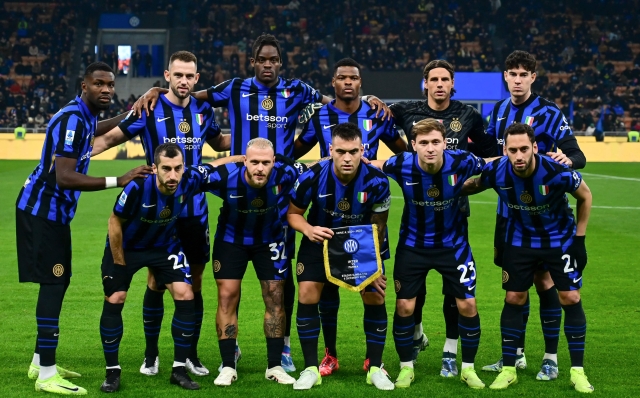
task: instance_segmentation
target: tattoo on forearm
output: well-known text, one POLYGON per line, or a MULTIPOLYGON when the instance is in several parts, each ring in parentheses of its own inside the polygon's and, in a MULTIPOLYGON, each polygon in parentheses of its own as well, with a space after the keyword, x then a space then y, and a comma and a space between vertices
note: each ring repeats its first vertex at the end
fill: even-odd
POLYGON ((237 334, 237 326, 232 324, 229 324, 225 326, 225 328, 224 333, 227 338, 236 338, 237 334))

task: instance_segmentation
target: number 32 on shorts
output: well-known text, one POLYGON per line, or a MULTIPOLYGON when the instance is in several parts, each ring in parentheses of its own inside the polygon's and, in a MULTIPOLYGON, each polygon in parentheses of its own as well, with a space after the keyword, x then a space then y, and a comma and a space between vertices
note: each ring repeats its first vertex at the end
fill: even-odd
POLYGON ((275 261, 280 259, 285 260, 287 259, 285 242, 283 240, 282 242, 276 243, 271 243, 269 244, 269 248, 271 252, 273 254, 270 259, 275 261))

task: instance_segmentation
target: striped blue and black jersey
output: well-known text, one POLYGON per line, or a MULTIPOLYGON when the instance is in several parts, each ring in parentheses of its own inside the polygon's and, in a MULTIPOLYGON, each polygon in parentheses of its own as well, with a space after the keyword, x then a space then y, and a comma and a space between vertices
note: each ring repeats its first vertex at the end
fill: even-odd
POLYGON ((279 78, 278 83, 272 87, 263 86, 255 77, 245 79, 233 78, 208 89, 209 103, 215 107, 227 107, 229 111, 229 117, 231 128, 231 155, 238 155, 245 154, 247 141, 259 137, 267 139, 272 142, 276 153, 293 158, 294 138, 298 115, 309 103, 321 102, 322 96, 319 92, 300 80, 279 78))
POLYGON ((535 154, 535 160, 536 164, 534 173, 529 177, 525 178, 518 177, 513 171, 513 167, 506 156, 487 164, 483 169, 481 180, 483 186, 493 188, 508 209, 506 243, 514 246, 530 248, 567 248, 571 243, 576 230, 575 220, 566 195, 578 189, 582 180, 580 173, 572 170, 548 157, 535 154))
MULTIPOLYGON (((217 137, 220 133, 220 129, 215 121, 213 109, 206 101, 200 101, 192 97, 187 107, 181 107, 171 103, 162 93, 153 111, 147 116, 144 111, 139 119, 130 113, 118 126, 129 139, 140 135, 148 165, 153 164, 153 158, 155 150, 159 145, 166 143, 174 143, 181 147, 184 153, 185 165, 198 165, 202 163, 202 153, 205 142, 217 137)), ((192 197, 183 209, 182 217, 200 216, 207 213, 207 203, 205 194, 201 193, 192 197)))
POLYGON ((246 167, 240 163, 227 164, 216 169, 209 177, 206 190, 223 199, 223 205, 220 211, 215 239, 231 243, 243 245, 251 245, 278 242, 284 242, 284 224, 290 193, 299 175, 299 169, 276 161, 265 187, 259 188, 254 188, 249 185, 246 179, 246 167))
MULTIPOLYGON (((163 247, 173 243, 177 240, 176 222, 185 207, 191 200, 193 195, 203 192, 209 175, 216 169, 212 166, 207 164, 186 167, 182 178, 175 192, 170 195, 165 195, 160 192, 157 186, 157 177, 154 173, 144 178, 138 178, 126 185, 118 197, 113 209, 115 215, 126 220, 122 225, 124 249, 146 249, 156 247, 163 247)), ((107 246, 110 244, 107 236, 107 246)))
POLYGON ((69 224, 74 217, 80 195, 80 190, 62 189, 56 183, 56 158, 61 157, 77 159, 75 171, 79 173, 86 174, 88 170, 95 133, 97 126, 97 116, 92 115, 89 109, 79 96, 67 104, 54 115, 48 125, 39 163, 27 179, 17 198, 16 207, 28 213, 64 224, 69 224))
POLYGON ((320 146, 321 157, 325 157, 330 156, 329 147, 331 143, 331 134, 334 126, 338 124, 350 122, 355 124, 361 129, 363 137, 364 154, 363 156, 369 159, 377 159, 377 153, 380 139, 386 143, 391 143, 397 140, 400 136, 396 128, 394 119, 384 121, 384 119, 375 117, 376 111, 365 101, 360 100, 360 106, 357 111, 351 114, 345 112, 335 107, 335 99, 332 102, 323 106, 320 110, 316 111, 308 123, 304 125, 301 133, 298 138, 305 144, 312 146, 319 142, 320 146))
POLYGON ((402 189, 405 202, 400 229, 399 245, 420 248, 448 248, 457 247, 466 242, 467 238, 465 216, 459 209, 459 199, 463 183, 472 176, 480 173, 485 164, 484 160, 468 152, 459 150, 444 150, 442 168, 435 174, 428 173, 420 167, 417 154, 405 152, 392 157, 384 164, 383 171, 398 183, 402 189))
POLYGON ((332 160, 328 160, 316 164, 300 176, 291 197, 291 203, 304 210, 311 205, 307 217, 308 223, 314 226, 333 228, 354 225, 370 224, 372 214, 389 210, 391 199, 388 180, 384 173, 375 167, 361 163, 356 171, 356 175, 347 185, 343 185, 338 179, 334 171, 334 164, 332 160))

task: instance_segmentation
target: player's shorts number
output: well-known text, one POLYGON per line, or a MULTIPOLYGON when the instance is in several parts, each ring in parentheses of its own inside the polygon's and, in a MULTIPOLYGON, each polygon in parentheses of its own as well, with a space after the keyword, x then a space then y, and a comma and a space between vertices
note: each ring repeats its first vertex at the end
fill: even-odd
POLYGON ((210 235, 208 226, 207 225, 205 236, 206 234, 206 245, 210 245, 210 235))
POLYGON ((274 253, 270 259, 275 261, 280 259, 285 260, 287 259, 285 246, 285 242, 283 241, 284 242, 275 243, 271 243, 269 246, 271 252, 274 253))
MULTIPOLYGON (((566 273, 567 274, 575 271, 575 269, 576 268, 571 267, 571 257, 569 254, 565 254, 561 257, 565 262, 564 273, 566 273)), ((574 258, 574 267, 576 266, 576 261, 574 258)))
POLYGON ((460 278, 460 283, 464 283, 463 284, 476 279, 476 272, 474 264, 474 261, 471 261, 466 264, 460 264, 457 268, 458 270, 462 272, 462 274, 460 278), (471 272, 471 274, 468 278, 467 276, 469 272, 471 272))
POLYGON ((169 256, 168 255, 168 260, 172 260, 174 261, 173 270, 185 267, 189 267, 185 254, 181 251, 177 255, 173 254, 169 256), (180 258, 182 258, 182 265, 180 262, 180 258))

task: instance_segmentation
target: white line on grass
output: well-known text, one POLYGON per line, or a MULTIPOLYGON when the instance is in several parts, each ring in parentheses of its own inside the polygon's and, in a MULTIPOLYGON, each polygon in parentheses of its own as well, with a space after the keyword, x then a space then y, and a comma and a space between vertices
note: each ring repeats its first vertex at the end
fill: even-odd
POLYGON ((603 175, 599 174, 585 173, 581 172, 582 175, 605 179, 612 179, 630 181, 635 181, 640 182, 640 178, 621 177, 617 176, 603 175))
MULTIPOLYGON (((602 206, 592 205, 592 208, 599 209, 606 209, 627 210, 640 210, 640 207, 636 207, 616 206, 602 206)), ((470 203, 475 204, 484 204, 497 205, 497 202, 493 201, 470 201, 470 203)), ((403 199, 403 197, 397 196, 392 196, 392 199, 403 199)))

